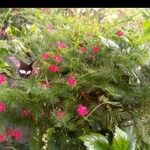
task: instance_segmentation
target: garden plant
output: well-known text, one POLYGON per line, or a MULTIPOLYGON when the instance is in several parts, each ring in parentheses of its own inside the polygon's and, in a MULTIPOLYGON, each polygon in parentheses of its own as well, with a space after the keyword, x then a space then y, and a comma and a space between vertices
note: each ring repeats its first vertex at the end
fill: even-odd
POLYGON ((102 8, 97 9, 91 8, 83 9, 73 8, 2 8, 0 10, 0 149, 23 150, 127 150, 146 150, 150 149, 150 68, 150 11, 142 8, 135 9, 119 8, 114 9, 102 8), (28 65, 33 63, 30 70, 23 72, 27 68, 20 69, 21 64, 28 65), (28 76, 20 76, 21 73, 28 76))

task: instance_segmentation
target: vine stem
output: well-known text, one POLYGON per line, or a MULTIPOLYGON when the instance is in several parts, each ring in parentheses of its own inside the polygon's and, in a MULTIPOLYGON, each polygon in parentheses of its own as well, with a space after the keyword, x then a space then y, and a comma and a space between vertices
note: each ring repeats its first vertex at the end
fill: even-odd
POLYGON ((85 117, 87 119, 91 114, 101 106, 105 103, 102 103, 98 105, 85 117))

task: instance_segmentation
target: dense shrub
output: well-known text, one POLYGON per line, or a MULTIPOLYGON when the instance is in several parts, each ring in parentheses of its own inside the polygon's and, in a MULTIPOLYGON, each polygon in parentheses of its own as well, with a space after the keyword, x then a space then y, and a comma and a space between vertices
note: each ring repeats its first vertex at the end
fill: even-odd
POLYGON ((142 9, 102 9, 98 10, 88 9, 79 11, 79 9, 3 9, 1 15, 1 26, 6 26, 6 28, 1 28, 0 53, 1 51, 0 66, 0 116, 1 120, 0 139, 2 147, 6 147, 11 146, 20 149, 25 146, 28 149, 48 149, 52 150, 63 149, 86 149, 79 137, 85 134, 92 132, 100 133, 103 128, 111 130, 113 133, 115 125, 128 128, 133 126, 137 137, 137 150, 143 144, 145 144, 145 150, 150 142, 135 131, 139 129, 138 124, 144 125, 147 120, 149 101, 150 89, 149 80, 149 47, 148 40, 150 39, 149 32, 150 23, 147 17, 150 13, 142 9), (37 58, 40 62, 34 66, 34 70, 29 78, 25 79, 21 78, 16 75, 15 69, 11 68, 5 58, 10 55, 14 55, 27 63, 29 63, 37 58), (7 84, 8 80, 14 83, 13 87, 7 84), (141 136, 138 141, 139 134, 141 136))

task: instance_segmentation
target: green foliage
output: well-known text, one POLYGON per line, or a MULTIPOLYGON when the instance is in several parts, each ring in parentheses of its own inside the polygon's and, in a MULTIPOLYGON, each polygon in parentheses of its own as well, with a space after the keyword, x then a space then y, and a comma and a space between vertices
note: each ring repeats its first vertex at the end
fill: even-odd
POLYGON ((112 149, 115 150, 119 149, 118 150, 120 149, 125 150, 129 150, 130 149, 129 146, 129 140, 127 134, 118 128, 116 128, 116 130, 113 141, 112 145, 112 149))
POLYGON ((84 143, 88 150, 108 150, 109 148, 109 144, 106 138, 104 138, 106 137, 100 134, 92 133, 90 135, 86 135, 81 137, 80 139, 84 141, 84 143))
MULTIPOLYGON (((149 78, 150 69, 149 62, 150 58, 149 47, 149 11, 142 9, 95 9, 91 8, 87 9, 56 9, 48 8, 50 9, 20 8, 12 8, 8 9, 0 9, 0 27, 8 24, 6 30, 7 38, 0 39, 0 73, 6 73, 10 82, 16 83, 12 89, 8 84, 0 85, 0 101, 4 102, 7 106, 5 112, 0 112, 1 128, 0 134, 4 132, 10 126, 17 126, 26 125, 30 130, 30 141, 26 144, 27 149, 48 149, 53 150, 62 149, 79 149, 84 150, 85 148, 79 139, 80 136, 93 132, 87 140, 93 143, 94 147, 104 146, 107 150, 109 144, 106 137, 98 134, 101 128, 106 128, 114 130, 116 125, 120 127, 124 121, 132 120, 135 134, 137 140, 136 149, 140 149, 144 144, 146 149, 149 145, 149 137, 146 133, 149 129, 147 117, 149 114, 150 76, 149 78), (21 79, 16 73, 15 69, 12 69, 6 61, 7 55, 15 55, 22 60, 28 63, 33 59, 38 58, 40 63, 35 66, 35 74, 33 74, 27 79, 21 79), (88 108, 88 115, 84 117, 77 115, 77 107, 81 104, 88 108), (69 86, 66 81, 70 75, 74 75, 77 82, 74 86, 69 86), (56 65, 61 69, 58 73, 52 73, 47 69, 51 64, 56 65), (22 117, 21 112, 22 108, 26 108, 32 113, 27 117, 22 117), (63 62, 57 62, 51 57, 59 55, 63 58, 63 62), (60 41, 67 46, 59 49, 56 45, 60 41), (124 35, 119 37, 116 33, 118 31, 122 31, 124 35), (44 59, 43 54, 49 53, 49 59, 44 59), (82 53, 80 47, 85 47, 86 51, 82 53), (64 112, 61 118, 56 112, 64 112), (99 51, 94 52, 93 47, 99 48, 99 51), (140 125, 144 130, 139 132, 140 125), (105 143, 97 142, 95 144, 95 139, 105 143)), ((126 134, 117 127, 112 148, 116 150, 120 148, 128 149, 128 140, 125 140, 126 134)), ((8 141, 3 142, 3 147, 7 147, 8 143, 14 148, 22 149, 22 144, 18 141, 12 140, 8 137, 8 141)))
POLYGON ((115 128, 115 132, 112 144, 109 144, 109 143, 106 137, 100 134, 92 133, 88 135, 84 135, 79 138, 83 141, 84 141, 84 145, 86 146, 88 150, 111 150, 109 149, 114 150, 134 150, 134 149, 130 147, 130 140, 127 134, 123 131, 117 127, 115 128))

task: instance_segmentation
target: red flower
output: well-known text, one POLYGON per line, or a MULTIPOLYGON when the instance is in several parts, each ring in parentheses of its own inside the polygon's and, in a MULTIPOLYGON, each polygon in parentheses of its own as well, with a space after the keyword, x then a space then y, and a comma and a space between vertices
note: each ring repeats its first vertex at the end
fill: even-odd
POLYGON ((0 30, 0 36, 2 37, 6 37, 7 36, 7 32, 4 30, 0 30))
POLYGON ((94 47, 93 45, 92 50, 94 53, 98 53, 101 49, 99 47, 95 46, 94 47))
POLYGON ((9 136, 7 137, 12 136, 13 131, 12 130, 8 128, 6 132, 6 135, 9 136))
POLYGON ((0 74, 0 85, 4 84, 6 81, 6 76, 2 74, 0 74))
POLYGON ((0 112, 4 112, 6 110, 6 106, 5 103, 1 102, 0 103, 0 112))
POLYGON ((14 140, 19 140, 22 136, 22 132, 19 130, 15 129, 14 131, 13 129, 12 136, 16 139, 14 140))
POLYGON ((88 114, 88 110, 86 106, 82 105, 79 105, 76 110, 79 116, 86 116, 88 114))
POLYGON ((116 32, 116 34, 118 37, 122 37, 124 34, 124 32, 120 30, 116 32))
POLYGON ((29 109, 25 108, 21 109, 21 112, 20 113, 22 117, 26 117, 29 116, 30 112, 29 109))
POLYGON ((80 47, 80 52, 82 53, 86 52, 87 48, 85 47, 80 47))
POLYGON ((53 55, 53 59, 54 61, 59 63, 63 61, 63 58, 61 56, 57 55, 55 55, 54 57, 53 55))
POLYGON ((11 136, 10 137, 12 136, 13 138, 14 136, 15 140, 19 140, 22 136, 22 132, 21 131, 16 129, 14 130, 8 128, 6 132, 7 137, 11 136))
POLYGON ((71 86, 77 85, 76 84, 77 82, 75 77, 73 76, 69 76, 67 80, 67 84, 71 86))
POLYGON ((48 59, 49 58, 49 54, 47 53, 45 53, 42 55, 44 59, 48 59))
POLYGON ((2 134, 0 134, 0 142, 3 142, 5 140, 5 136, 2 134))
POLYGON ((50 72, 54 72, 55 73, 60 71, 60 68, 58 66, 54 65, 50 65, 48 68, 48 69, 50 72))
POLYGON ((65 115, 65 112, 61 111, 58 111, 55 113, 58 119, 62 119, 65 115))
POLYGON ((66 43, 61 41, 57 41, 59 42, 56 42, 56 47, 59 49, 66 48, 66 43))

